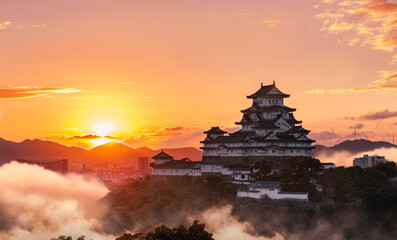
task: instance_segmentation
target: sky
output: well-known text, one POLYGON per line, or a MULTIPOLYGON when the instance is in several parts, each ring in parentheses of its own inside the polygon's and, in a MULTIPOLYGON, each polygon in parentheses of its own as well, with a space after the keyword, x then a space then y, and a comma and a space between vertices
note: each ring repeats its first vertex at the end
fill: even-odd
POLYGON ((366 1, 300 0, 266 1, 252 0, 248 1, 220 0, 203 1, 61 0, 0 0, 0 137, 14 141, 37 138, 88 148, 109 141, 123 142, 133 147, 147 146, 153 148, 199 146, 204 137, 203 131, 217 125, 229 132, 239 130, 234 123, 242 118, 241 110, 252 105, 246 96, 258 90, 261 84, 272 84, 273 79, 280 90, 291 95, 286 101, 286 105, 297 109, 294 116, 303 122, 303 127, 311 131, 309 136, 320 144, 331 145, 354 137, 354 132, 359 131, 361 138, 391 142, 397 129, 397 53, 397 1, 372 0, 366 1))

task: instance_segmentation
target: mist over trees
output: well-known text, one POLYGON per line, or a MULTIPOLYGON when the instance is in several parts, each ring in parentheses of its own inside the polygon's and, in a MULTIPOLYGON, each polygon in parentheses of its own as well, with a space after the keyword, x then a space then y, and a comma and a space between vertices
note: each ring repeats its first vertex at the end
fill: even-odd
POLYGON ((391 187, 389 178, 395 176, 396 165, 392 163, 377 164, 373 167, 364 169, 357 167, 323 169, 318 159, 297 157, 276 166, 268 162, 257 162, 254 167, 258 171, 251 174, 256 180, 281 181, 283 190, 294 191, 309 191, 311 202, 287 200, 236 198, 236 191, 240 186, 229 183, 216 176, 211 176, 206 178, 185 176, 177 177, 148 177, 143 180, 115 189, 100 201, 107 204, 108 210, 103 220, 102 229, 105 233, 120 236, 117 240, 143 239, 213 239, 214 231, 207 232, 202 223, 202 212, 208 209, 219 209, 230 205, 231 217, 236 218, 241 224, 246 223, 250 224, 250 231, 252 235, 272 237, 279 233, 286 239, 377 239, 394 240, 397 235, 397 190, 391 187), (142 233, 122 233, 132 229, 142 233), (191 227, 192 219, 198 219, 200 223, 194 221, 191 227))

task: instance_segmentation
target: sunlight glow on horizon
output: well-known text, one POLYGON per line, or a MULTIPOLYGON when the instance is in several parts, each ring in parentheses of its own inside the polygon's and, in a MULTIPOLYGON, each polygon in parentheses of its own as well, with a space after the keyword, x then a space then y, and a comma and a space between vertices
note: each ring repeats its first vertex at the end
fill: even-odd
POLYGON ((94 124, 93 129, 94 133, 99 135, 103 137, 110 134, 111 133, 115 130, 115 124, 111 122, 103 121, 102 121, 94 124))

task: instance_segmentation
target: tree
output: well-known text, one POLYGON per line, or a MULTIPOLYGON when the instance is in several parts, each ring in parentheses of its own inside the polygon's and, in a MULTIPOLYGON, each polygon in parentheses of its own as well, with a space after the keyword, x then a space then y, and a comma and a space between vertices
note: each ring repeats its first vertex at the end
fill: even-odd
POLYGON ((309 192, 310 196, 316 193, 316 185, 323 171, 323 168, 319 160, 314 158, 304 157, 298 156, 300 157, 295 157, 289 158, 286 162, 281 168, 280 175, 281 185, 283 190, 288 191, 309 192))
POLYGON ((274 178, 274 176, 272 174, 273 169, 273 165, 271 162, 267 161, 259 161, 254 164, 254 168, 256 171, 250 175, 256 180, 263 181, 273 180, 274 178))
POLYGON ((373 168, 369 168, 363 169, 359 167, 351 167, 347 168, 340 167, 336 168, 330 169, 325 170, 321 182, 323 186, 323 194, 325 198, 331 199, 337 202, 352 202, 358 199, 363 199, 367 197, 372 195, 381 189, 390 185, 387 176, 383 173, 373 168))
POLYGON ((383 163, 379 163, 371 167, 377 170, 386 174, 388 178, 393 178, 397 176, 397 167, 395 162, 390 162, 390 161, 383 163))

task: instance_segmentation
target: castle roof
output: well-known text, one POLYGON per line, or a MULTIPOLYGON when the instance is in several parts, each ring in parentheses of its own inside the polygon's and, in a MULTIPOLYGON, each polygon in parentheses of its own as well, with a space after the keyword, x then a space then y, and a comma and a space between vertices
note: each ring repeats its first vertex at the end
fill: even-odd
POLYGON ((310 132, 310 131, 305 129, 301 126, 294 126, 294 127, 284 133, 306 133, 306 134, 310 132))
POLYGON ((173 159, 173 157, 167 154, 162 150, 160 153, 152 157, 154 159, 158 159, 162 158, 173 159))
POLYGON ((205 164, 220 164, 222 163, 220 157, 221 156, 203 156, 202 159, 202 163, 205 164))
POLYGON ((184 159, 180 160, 174 160, 167 162, 159 164, 152 163, 149 165, 153 168, 166 169, 198 169, 202 168, 197 164, 200 162, 191 161, 187 161, 184 159))
POLYGON ((301 121, 296 120, 293 114, 294 113, 289 113, 289 119, 287 119, 287 121, 293 124, 298 124, 303 122, 301 121))
POLYGON ((213 127, 209 130, 204 132, 206 134, 223 134, 228 133, 222 130, 218 127, 213 127))
POLYGON ((280 105, 262 106, 257 105, 259 104, 253 103, 253 105, 246 109, 240 111, 243 113, 248 113, 265 112, 269 112, 281 109, 282 110, 289 112, 292 112, 296 110, 295 108, 290 108, 286 106, 280 105))
POLYGON ((253 94, 246 97, 249 99, 254 99, 258 97, 279 97, 286 98, 290 96, 291 95, 285 94, 278 89, 275 85, 275 84, 274 80, 272 85, 267 85, 265 86, 261 85, 261 88, 253 94))

